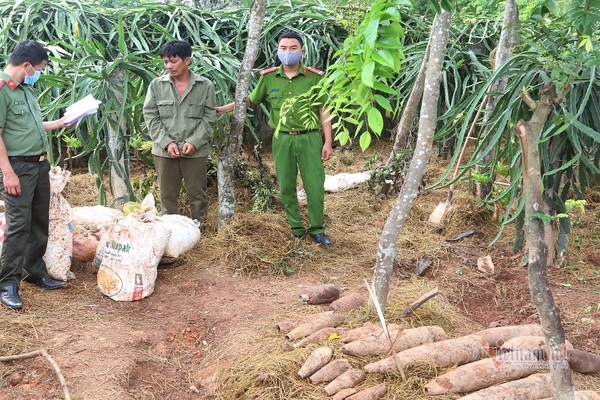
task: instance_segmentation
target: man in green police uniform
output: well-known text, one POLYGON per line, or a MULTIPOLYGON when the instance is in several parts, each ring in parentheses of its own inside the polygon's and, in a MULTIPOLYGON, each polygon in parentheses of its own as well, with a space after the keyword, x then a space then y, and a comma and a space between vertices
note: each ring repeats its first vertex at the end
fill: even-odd
MULTIPOLYGON (((274 67, 263 70, 257 86, 250 94, 247 102, 248 106, 257 105, 266 100, 270 111, 269 125, 273 128, 279 128, 278 133, 273 139, 272 146, 275 167, 281 198, 292 233, 295 237, 302 237, 307 231, 317 243, 327 246, 331 243, 325 232, 323 221, 325 173, 323 163, 332 157, 332 129, 329 114, 326 110, 313 104, 308 108, 309 116, 305 115, 307 111, 306 103, 300 100, 293 103, 282 120, 280 111, 287 99, 293 99, 308 93, 312 87, 318 83, 324 72, 300 64, 303 53, 303 42, 300 36, 293 32, 284 32, 278 39, 278 57, 283 64, 278 67, 274 67), (299 170, 307 197, 308 216, 310 225, 307 229, 301 220, 297 196, 296 185, 299 170), (308 125, 311 120, 320 121, 323 132, 324 141, 319 129, 308 125)), ((217 114, 233 111, 234 102, 217 108, 217 114)))
POLYGON ((45 48, 35 41, 27 40, 17 44, 10 57, 8 66, 0 75, 0 192, 4 200, 6 223, 6 233, 1 258, 0 283, 0 302, 9 308, 19 309, 23 306, 19 291, 19 287, 24 271, 27 275, 24 280, 45 289, 57 289, 65 286, 65 282, 53 280, 48 275, 46 265, 42 258, 46 250, 48 239, 50 190, 49 175, 50 166, 46 158, 48 147, 46 131, 67 127, 64 117, 58 120, 43 122, 41 112, 36 95, 31 87, 37 80, 48 61, 48 55, 45 48))
POLYGON ((196 74, 189 69, 192 53, 191 44, 182 40, 174 40, 164 44, 159 50, 159 54, 168 73, 153 80, 148 89, 143 108, 144 117, 148 128, 148 132, 153 142, 152 151, 157 172, 162 210, 162 214, 178 214, 178 201, 182 179, 189 199, 191 218, 197 220, 199 225, 205 220, 208 208, 207 181, 207 161, 209 153, 209 141, 213 135, 216 118, 215 106, 216 102, 214 86, 209 80, 196 74))

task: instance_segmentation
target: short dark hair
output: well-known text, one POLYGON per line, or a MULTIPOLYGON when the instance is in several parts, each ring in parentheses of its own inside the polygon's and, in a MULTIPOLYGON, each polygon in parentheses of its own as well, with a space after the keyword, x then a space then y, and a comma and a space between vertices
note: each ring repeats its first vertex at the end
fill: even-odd
POLYGON ((289 31, 285 31, 279 36, 278 43, 283 39, 295 39, 299 41, 301 47, 303 47, 303 41, 299 34, 295 33, 297 32, 289 31))
POLYGON ((11 54, 9 59, 9 63, 14 66, 17 66, 27 62, 33 65, 38 65, 45 61, 49 60, 48 54, 45 48, 37 42, 32 40, 26 40, 18 43, 11 54))
POLYGON ((184 59, 192 56, 192 48, 190 44, 186 41, 182 40, 172 40, 162 45, 158 53, 160 57, 176 57, 178 56, 184 59))

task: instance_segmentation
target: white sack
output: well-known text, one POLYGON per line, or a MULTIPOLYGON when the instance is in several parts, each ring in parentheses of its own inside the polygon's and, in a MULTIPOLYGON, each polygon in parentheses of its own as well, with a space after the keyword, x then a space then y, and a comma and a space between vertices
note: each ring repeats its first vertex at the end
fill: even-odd
POLYGON ((94 206, 72 207, 73 216, 72 225, 76 226, 80 225, 93 232, 97 231, 105 225, 114 223, 119 218, 126 215, 120 210, 99 205, 94 206))
MULTIPOLYGON (((365 172, 349 173, 341 173, 334 175, 325 175, 324 190, 330 193, 340 192, 358 187, 361 184, 368 181, 371 177, 372 171, 363 171, 365 172)), ((302 203, 306 202, 306 192, 301 185, 297 189, 298 200, 302 203)))
POLYGON ((152 195, 148 195, 142 204, 140 212, 120 219, 112 225, 107 226, 97 250, 94 262, 99 268, 97 277, 98 287, 102 293, 117 301, 135 301, 146 297, 154 291, 157 274, 157 266, 163 254, 171 234, 169 227, 166 223, 157 219, 152 195))
POLYGON ((166 214, 159 217, 159 219, 166 223, 169 227, 171 231, 171 235, 168 243, 166 247, 162 258, 161 263, 172 263, 180 256, 193 248, 200 239, 201 235, 200 229, 194 221, 188 217, 176 214, 166 214))
POLYGON ((49 173, 50 181, 50 200, 49 223, 49 235, 47 249, 43 257, 50 277, 57 280, 64 281, 75 278, 75 275, 70 271, 73 245, 72 236, 72 227, 70 223, 72 219, 72 211, 70 206, 61 193, 65 186, 70 176, 71 172, 67 170, 63 170, 56 166, 51 168, 49 173))

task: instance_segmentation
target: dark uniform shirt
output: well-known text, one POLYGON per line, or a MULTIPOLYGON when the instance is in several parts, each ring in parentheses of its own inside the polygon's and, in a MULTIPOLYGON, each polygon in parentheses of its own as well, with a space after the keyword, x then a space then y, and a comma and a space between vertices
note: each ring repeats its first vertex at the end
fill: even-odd
POLYGON ((30 85, 21 84, 16 85, 6 73, 0 71, 0 127, 3 128, 2 138, 4 142, 9 156, 31 156, 40 155, 47 152, 48 146, 47 136, 44 129, 42 116, 37 97, 30 85))
MULTIPOLYGON (((323 72, 312 68, 307 68, 301 64, 295 76, 290 79, 285 74, 282 66, 270 68, 262 71, 256 87, 249 96, 249 100, 256 105, 268 100, 270 116, 268 124, 275 130, 281 118, 281 109, 286 99, 291 99, 309 93, 311 88, 317 84, 322 77, 323 72)), ((323 107, 322 98, 317 102, 312 101, 310 104, 306 101, 307 97, 302 96, 298 101, 294 102, 286 113, 280 127, 280 132, 318 130, 321 124, 318 110, 323 107)))

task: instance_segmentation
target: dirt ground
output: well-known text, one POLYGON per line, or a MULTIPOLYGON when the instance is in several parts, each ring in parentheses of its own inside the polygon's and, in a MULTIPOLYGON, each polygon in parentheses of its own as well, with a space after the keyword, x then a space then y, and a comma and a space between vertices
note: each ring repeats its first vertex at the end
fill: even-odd
MULTIPOLYGON (((217 233, 216 185, 210 187, 212 199, 207 225, 197 246, 173 264, 159 267, 154 294, 138 302, 115 302, 97 291, 96 272, 89 261, 71 265, 76 278, 63 290, 46 292, 25 283, 20 286, 25 308, 17 312, 0 307, 0 356, 15 355, 45 348, 61 370, 72 400, 139 399, 326 399, 321 387, 295 381, 294 375, 308 353, 281 351, 284 339, 275 327, 278 322, 326 310, 328 306, 308 306, 298 300, 308 287, 323 283, 335 283, 344 293, 355 292, 368 296, 365 282, 370 281, 380 232, 395 198, 383 199, 363 188, 326 194, 326 222, 333 244, 327 249, 315 245, 309 238, 292 239, 280 206, 265 214, 247 214, 250 195, 239 188, 237 215, 228 228, 217 233), (243 379, 254 380, 259 389, 244 388, 243 379)), ((467 192, 455 192, 453 213, 441 228, 427 223, 427 216, 446 195, 444 190, 421 192, 399 239, 386 320, 410 326, 439 324, 452 338, 492 326, 535 323, 539 321, 529 294, 526 268, 519 265, 523 255, 512 251, 513 228, 508 228, 496 244, 489 246, 500 228, 467 192), (410 318, 400 319, 397 312, 437 285, 441 294, 416 311, 410 318), (477 271, 476 258, 490 254, 496 268, 492 274, 477 271), (424 256, 433 261, 422 277, 415 274, 415 267, 424 256), (446 242, 461 232, 480 227, 479 232, 458 242, 446 242)), ((563 268, 550 268, 551 289, 559 306, 567 338, 576 348, 600 354, 600 194, 589 194, 585 213, 577 216, 563 268)), ((0 363, 0 399, 65 399, 57 374, 44 357, 0 363)), ((338 150, 327 166, 328 174, 361 171, 374 156, 386 157, 389 146, 382 141, 366 153, 338 150)), ((97 195, 93 177, 76 170, 63 191, 71 206, 93 205, 97 195)), ((411 395, 390 391, 384 399, 427 398, 421 393, 427 376, 409 376, 411 395)), ((377 320, 375 312, 366 306, 346 321, 347 328, 377 320)), ((600 377, 573 374, 578 388, 600 391, 600 377)), ((428 180, 436 173, 433 167, 428 180)))

